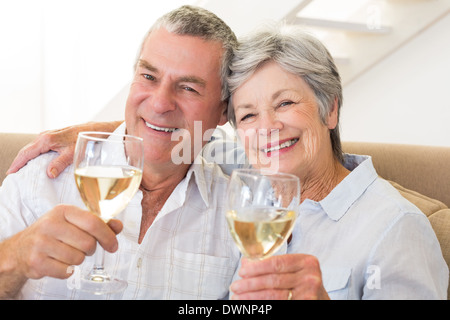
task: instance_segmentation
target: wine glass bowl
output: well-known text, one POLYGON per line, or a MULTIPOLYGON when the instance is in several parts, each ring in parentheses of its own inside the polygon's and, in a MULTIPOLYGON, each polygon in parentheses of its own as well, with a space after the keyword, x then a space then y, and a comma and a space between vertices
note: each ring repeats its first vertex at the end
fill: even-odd
MULTIPOLYGON (((95 132, 81 132, 78 136, 74 158, 74 172, 76 184, 82 199, 89 210, 100 217, 105 223, 124 210, 139 188, 142 177, 143 163, 143 140, 138 137, 113 133, 95 132)), ((91 292, 95 294, 104 294, 122 291, 128 286, 126 281, 112 277, 105 269, 103 265, 105 252, 101 246, 97 245, 94 265, 91 271, 81 279, 80 290, 91 292)))
POLYGON ((274 254, 291 235, 297 215, 300 202, 300 183, 298 177, 284 173, 275 173, 268 171, 256 169, 237 169, 232 172, 227 190, 226 217, 233 239, 244 256, 250 259, 264 259, 274 254))

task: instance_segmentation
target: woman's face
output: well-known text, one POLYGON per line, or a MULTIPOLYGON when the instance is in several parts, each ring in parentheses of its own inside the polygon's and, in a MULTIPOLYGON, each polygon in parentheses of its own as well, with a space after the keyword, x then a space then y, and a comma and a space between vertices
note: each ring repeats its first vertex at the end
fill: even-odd
POLYGON ((242 85, 233 93, 233 104, 236 117, 236 124, 237 130, 251 164, 255 167, 262 168, 267 168, 278 171, 292 173, 302 178, 307 174, 311 174, 315 171, 320 172, 321 165, 326 164, 332 155, 332 151, 329 130, 334 128, 337 123, 337 107, 327 116, 327 125, 323 124, 320 118, 315 95, 312 90, 302 78, 284 70, 275 62, 271 61, 264 64, 242 85))

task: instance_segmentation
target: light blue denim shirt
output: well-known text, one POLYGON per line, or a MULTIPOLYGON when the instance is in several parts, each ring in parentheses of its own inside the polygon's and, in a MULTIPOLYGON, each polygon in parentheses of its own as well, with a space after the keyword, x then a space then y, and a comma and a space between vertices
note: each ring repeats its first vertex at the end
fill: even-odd
MULTIPOLYGON (((321 268, 324 286, 331 299, 446 299, 448 283, 449 271, 441 251, 439 243, 427 217, 415 206, 408 201, 387 181, 379 177, 373 166, 371 157, 345 154, 345 165, 351 172, 328 196, 318 202, 307 199, 301 204, 292 239, 288 246, 281 248, 277 254, 290 253, 310 254, 318 258, 321 268)), ((209 159, 220 163, 223 171, 229 173, 233 168, 246 166, 243 151, 236 139, 231 139, 222 132, 216 132, 217 139, 205 148, 205 153, 215 156, 209 159), (222 139, 229 139, 226 144, 222 139)), ((234 280, 240 277, 235 273, 234 280)))
POLYGON ((300 205, 300 213, 292 239, 287 249, 287 253, 302 253, 314 255, 319 259, 325 288, 332 299, 446 299, 449 272, 435 234, 427 218, 418 208, 402 197, 396 189, 389 183, 378 176, 373 166, 371 158, 367 156, 345 155, 345 165, 351 172, 326 198, 318 202, 306 200, 300 205))

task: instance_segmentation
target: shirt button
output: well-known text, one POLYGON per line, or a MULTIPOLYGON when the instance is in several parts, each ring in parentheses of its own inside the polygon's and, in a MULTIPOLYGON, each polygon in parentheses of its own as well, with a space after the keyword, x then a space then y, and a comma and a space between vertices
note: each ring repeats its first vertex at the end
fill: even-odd
POLYGON ((136 264, 137 268, 140 268, 142 264, 142 258, 139 258, 137 261, 137 266, 136 264))

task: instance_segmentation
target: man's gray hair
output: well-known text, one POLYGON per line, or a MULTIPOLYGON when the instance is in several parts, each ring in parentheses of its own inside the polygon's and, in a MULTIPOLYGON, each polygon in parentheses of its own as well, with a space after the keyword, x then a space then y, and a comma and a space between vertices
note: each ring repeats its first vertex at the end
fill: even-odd
POLYGON ((262 29, 240 40, 239 46, 235 51, 230 67, 231 73, 228 79, 228 84, 231 96, 228 109, 228 119, 235 128, 236 122, 232 100, 233 93, 261 67, 266 61, 273 61, 277 63, 285 70, 302 78, 310 87, 316 96, 321 120, 325 125, 328 114, 332 111, 336 99, 338 110, 338 123, 335 129, 329 131, 334 154, 342 163, 343 158, 339 130, 339 114, 343 99, 341 81, 338 71, 333 59, 327 49, 321 42, 298 27, 279 25, 267 25, 262 29))
MULTIPOLYGON (((221 66, 220 75, 222 86, 222 93, 221 95, 222 101, 227 101, 229 94, 227 83, 227 78, 229 74, 229 66, 232 57, 233 51, 237 46, 237 40, 236 36, 229 26, 221 19, 213 13, 200 7, 186 5, 165 14, 156 21, 149 31, 145 39, 147 39, 148 35, 153 31, 163 28, 172 33, 179 35, 185 35, 199 37, 207 41, 214 41, 221 42, 224 50, 221 66)), ((202 63, 200 60, 198 63, 202 63)))

